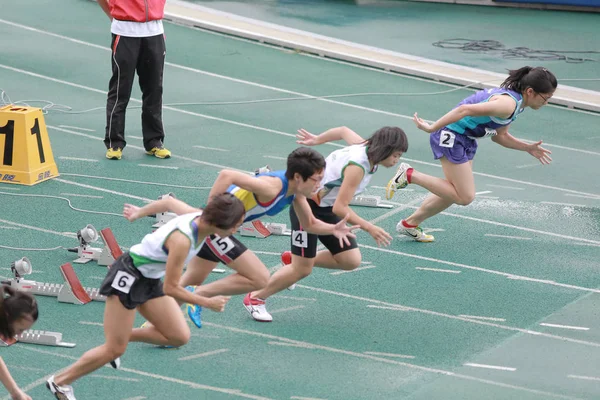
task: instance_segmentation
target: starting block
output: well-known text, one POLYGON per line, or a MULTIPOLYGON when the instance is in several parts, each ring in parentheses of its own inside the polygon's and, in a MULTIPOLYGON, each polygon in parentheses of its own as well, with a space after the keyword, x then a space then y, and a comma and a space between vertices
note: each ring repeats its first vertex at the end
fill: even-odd
POLYGON ((243 223, 239 230, 239 231, 242 236, 246 236, 260 238, 265 238, 272 235, 278 235, 291 236, 291 230, 287 229, 286 224, 274 223, 270 223, 264 224, 259 220, 252 221, 243 223))
POLYGON ((123 254, 110 228, 105 228, 100 231, 100 236, 104 243, 104 248, 95 248, 90 246, 90 243, 96 241, 98 236, 93 226, 89 225, 86 228, 93 230, 91 238, 85 237, 79 230, 78 234, 79 246, 68 250, 72 252, 77 252, 78 258, 72 261, 73 263, 84 264, 96 259, 98 265, 105 266, 110 266, 119 257, 123 254))
POLYGON ((364 206, 366 207, 389 208, 393 208, 393 205, 389 204, 381 203, 381 196, 365 195, 357 195, 351 200, 350 205, 364 206))
POLYGON ((21 334, 9 339, 0 336, 0 347, 7 347, 17 342, 50 346, 65 347, 72 348, 76 346, 76 343, 62 342, 62 334, 63 333, 37 330, 26 330, 21 334))
MULTIPOLYGON (((169 221, 177 217, 177 214, 170 212, 166 211, 168 212, 157 213, 155 216, 156 220, 156 223, 152 225, 152 228, 159 228, 165 224, 169 221)), ((165 194, 158 197, 158 200, 164 199, 170 197, 176 198, 175 197, 174 193, 170 192, 170 193, 165 194)))
POLYGON ((20 276, 10 280, 1 282, 18 290, 24 291, 36 295, 55 297, 61 302, 75 304, 86 304, 92 301, 106 301, 106 296, 101 295, 98 288, 84 288, 70 263, 66 263, 60 267, 61 272, 65 280, 65 284, 44 283, 22 279, 20 276))
POLYGON ((34 185, 43 181, 60 176, 54 160, 50 142, 42 110, 38 108, 16 105, 8 105, 0 108, 0 182, 25 185, 34 185))

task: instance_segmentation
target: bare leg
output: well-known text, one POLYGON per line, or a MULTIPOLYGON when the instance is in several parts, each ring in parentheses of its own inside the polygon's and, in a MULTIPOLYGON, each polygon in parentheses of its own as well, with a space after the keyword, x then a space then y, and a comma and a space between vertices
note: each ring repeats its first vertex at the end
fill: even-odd
POLYGON ((357 248, 338 253, 334 257, 329 250, 323 250, 318 252, 314 260, 314 265, 321 268, 343 270, 353 270, 359 266, 362 258, 359 248, 357 248))
POLYGON ((81 358, 64 371, 55 376, 55 383, 60 386, 70 384, 81 377, 90 373, 100 368, 111 361, 119 357, 125 352, 131 333, 135 316, 135 310, 127 310, 121 303, 117 296, 112 295, 107 298, 106 303, 104 317, 104 327, 106 343, 100 346, 90 350, 83 354, 81 358))
POLYGON ((198 257, 194 257, 190 262, 187 267, 179 282, 181 286, 185 287, 189 285, 201 285, 205 280, 213 269, 219 264, 213 261, 208 260, 198 257))
POLYGON ((265 299, 278 292, 285 289, 291 285, 308 276, 312 271, 314 264, 315 258, 306 258, 295 255, 292 255, 292 263, 284 266, 275 272, 270 278, 266 287, 251 294, 251 298, 256 298, 265 299))
POLYGON ((236 273, 205 285, 200 286, 196 288, 196 293, 206 297, 212 297, 218 295, 233 295, 244 294, 254 290, 260 289, 266 286, 269 280, 269 272, 267 268, 252 251, 247 250, 227 266, 235 270, 236 273))
POLYGON ((178 304, 172 297, 166 296, 152 299, 139 307, 140 314, 152 324, 144 328, 139 328, 133 329, 130 339, 131 342, 142 342, 160 345, 179 347, 188 343, 190 336, 190 330, 182 314, 178 304))

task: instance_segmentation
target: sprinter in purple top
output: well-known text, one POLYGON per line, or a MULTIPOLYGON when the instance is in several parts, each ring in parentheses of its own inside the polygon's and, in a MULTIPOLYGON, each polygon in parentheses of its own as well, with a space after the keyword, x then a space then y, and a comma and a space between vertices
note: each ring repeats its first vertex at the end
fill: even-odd
POLYGON ((557 85, 556 77, 546 68, 529 66, 509 71, 509 75, 499 88, 481 90, 461 101, 456 107, 431 125, 415 115, 413 119, 418 128, 430 134, 430 143, 435 159, 440 159, 446 180, 418 172, 405 162, 400 165, 396 174, 388 184, 386 190, 386 199, 391 199, 396 191, 405 187, 410 183, 417 184, 432 192, 411 216, 397 223, 396 230, 421 242, 431 242, 435 238, 431 235, 425 234, 419 226, 424 220, 441 212, 453 204, 469 205, 475 197, 475 187, 472 169, 472 162, 477 149, 477 140, 488 137, 496 143, 508 148, 527 152, 544 164, 551 163, 550 151, 541 146, 542 142, 527 143, 517 139, 508 133, 508 127, 526 107, 536 110, 545 105, 553 95, 557 85))

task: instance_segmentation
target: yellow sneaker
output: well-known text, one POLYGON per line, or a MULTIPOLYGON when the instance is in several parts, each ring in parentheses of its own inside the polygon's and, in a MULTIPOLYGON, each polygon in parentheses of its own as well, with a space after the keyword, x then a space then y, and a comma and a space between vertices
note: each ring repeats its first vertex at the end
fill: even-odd
POLYGON ((122 149, 120 148, 108 148, 106 152, 106 158, 109 159, 116 160, 120 160, 122 157, 122 149))
POLYGON ((155 157, 163 159, 172 157, 171 156, 171 152, 167 149, 163 147, 155 147, 145 153, 149 155, 154 155, 155 157))

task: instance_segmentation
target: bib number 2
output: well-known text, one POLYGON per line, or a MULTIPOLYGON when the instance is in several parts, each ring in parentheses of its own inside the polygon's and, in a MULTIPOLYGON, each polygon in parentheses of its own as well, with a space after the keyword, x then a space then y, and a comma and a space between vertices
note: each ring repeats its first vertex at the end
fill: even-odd
POLYGON ((111 285, 115 289, 124 293, 128 294, 133 284, 136 280, 136 277, 126 272, 122 271, 118 271, 111 285))
POLYGON ((447 131, 441 131, 440 136, 439 146, 442 147, 448 148, 452 148, 454 144, 455 138, 455 134, 451 132, 447 131))

